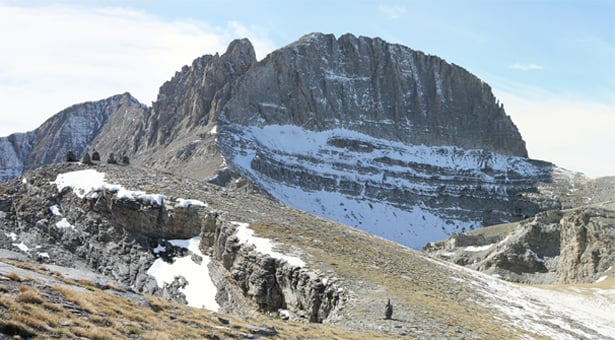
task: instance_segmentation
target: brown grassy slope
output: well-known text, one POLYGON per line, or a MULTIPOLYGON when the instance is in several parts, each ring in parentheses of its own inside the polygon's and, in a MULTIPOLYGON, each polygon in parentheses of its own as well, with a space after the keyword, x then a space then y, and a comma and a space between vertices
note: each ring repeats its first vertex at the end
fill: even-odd
MULTIPOLYGON (((259 316, 240 319, 235 316, 215 313, 170 302, 153 296, 146 297, 147 303, 140 303, 117 296, 112 291, 97 288, 89 283, 64 279, 65 284, 50 286, 26 276, 13 273, 0 274, 0 334, 25 338, 66 338, 113 339, 127 338, 142 339, 208 339, 245 338, 255 336, 280 339, 287 339, 299 337, 309 339, 325 338, 330 339, 357 339, 367 337, 376 339, 385 337, 375 333, 365 333, 340 329, 325 325, 300 323, 259 316)), ((0 261, 26 268, 32 268, 32 264, 0 259, 0 261)), ((42 268, 33 268, 41 275, 46 275, 42 268)))
MULTIPOLYGON (((107 182, 122 184, 130 189, 204 201, 213 209, 219 211, 224 219, 250 223, 258 234, 278 241, 282 251, 300 256, 312 270, 317 270, 338 280, 351 298, 336 318, 329 320, 332 324, 348 329, 377 331, 390 336, 407 335, 428 338, 454 338, 465 337, 488 338, 514 338, 525 333, 507 322, 507 316, 493 308, 484 307, 467 277, 427 258, 418 252, 339 224, 285 207, 259 194, 254 194, 249 187, 227 190, 202 182, 176 177, 170 174, 132 167, 98 166, 98 170, 107 173, 107 182), (395 307, 394 321, 383 321, 385 303, 390 297, 395 307)), ((54 181, 57 169, 50 169, 48 177, 39 181, 54 181)), ((62 171, 80 170, 85 167, 63 166, 62 171)), ((38 174, 45 177, 44 170, 38 174)))

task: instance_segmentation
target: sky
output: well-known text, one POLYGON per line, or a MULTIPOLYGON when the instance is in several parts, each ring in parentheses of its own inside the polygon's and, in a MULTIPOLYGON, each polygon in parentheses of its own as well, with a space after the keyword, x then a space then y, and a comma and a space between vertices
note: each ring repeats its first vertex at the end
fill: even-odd
POLYGON ((333 0, 291 1, 176 0, 172 1, 140 0, 106 1, 76 0, 0 0, 0 136, 33 130, 54 114, 73 104, 106 98, 127 91, 148 106, 155 100, 159 87, 185 65, 203 54, 223 53, 233 39, 248 37, 253 44, 259 59, 311 32, 333 33, 337 36, 347 33, 379 38, 431 54, 463 67, 489 84, 522 134, 531 158, 546 160, 568 169, 583 172, 591 177, 615 175, 615 0, 463 0, 401 1, 333 0))

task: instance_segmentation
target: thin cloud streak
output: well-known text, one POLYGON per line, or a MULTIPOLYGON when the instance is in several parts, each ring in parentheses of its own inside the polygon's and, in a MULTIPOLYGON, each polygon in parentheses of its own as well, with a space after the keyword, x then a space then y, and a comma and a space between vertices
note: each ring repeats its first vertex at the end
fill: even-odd
POLYGON ((380 5, 377 9, 389 19, 391 20, 395 20, 400 18, 405 14, 407 10, 405 6, 397 5, 391 5, 393 6, 385 5, 380 5))
POLYGON ((514 64, 508 65, 507 67, 511 69, 525 71, 537 70, 541 70, 545 68, 541 65, 533 64, 524 64, 516 63, 514 64))

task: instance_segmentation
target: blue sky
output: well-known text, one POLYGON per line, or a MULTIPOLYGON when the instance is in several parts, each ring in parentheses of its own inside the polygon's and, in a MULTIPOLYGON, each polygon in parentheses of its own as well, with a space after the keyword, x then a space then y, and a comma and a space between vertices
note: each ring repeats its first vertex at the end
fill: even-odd
POLYGON ((566 168, 585 172, 591 176, 615 175, 615 0, 574 0, 360 1, 199 1, 195 0, 161 1, 134 0, 120 1, 0 1, 0 41, 4 49, 0 61, 0 135, 33 129, 54 113, 74 103, 99 99, 128 90, 147 105, 154 100, 158 87, 184 65, 201 55, 224 51, 227 44, 234 38, 248 37, 254 44, 260 58, 310 32, 375 36, 441 57, 466 69, 490 84, 526 140, 531 157, 548 160, 566 168))

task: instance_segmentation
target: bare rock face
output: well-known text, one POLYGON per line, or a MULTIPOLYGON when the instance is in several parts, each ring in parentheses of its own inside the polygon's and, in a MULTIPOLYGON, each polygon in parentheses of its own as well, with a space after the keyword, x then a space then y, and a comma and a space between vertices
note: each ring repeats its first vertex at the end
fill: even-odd
MULTIPOLYGON (((310 269, 294 266, 285 261, 256 251, 253 246, 240 244, 235 234, 236 226, 210 215, 200 232, 200 250, 204 253, 211 253, 216 260, 226 269, 243 295, 255 303, 261 311, 276 312, 280 309, 287 309, 301 319, 311 322, 321 322, 333 316, 347 298, 341 289, 332 280, 323 280, 322 275, 310 269)), ((228 283, 224 283, 220 290, 229 290, 228 283)))
POLYGON ((68 151, 72 151, 79 160, 88 147, 107 125, 111 117, 118 115, 123 115, 127 112, 143 112, 146 108, 129 94, 126 93, 95 102, 88 102, 74 105, 58 113, 48 120, 35 130, 27 133, 19 133, 0 138, 0 182, 20 175, 24 172, 55 162, 61 162, 68 151))
POLYGON ((207 126, 214 118, 214 113, 221 108, 217 105, 224 104, 226 98, 222 91, 223 87, 231 83, 241 76, 256 63, 255 52, 250 42, 246 39, 233 41, 222 56, 214 55, 206 55, 195 60, 191 66, 184 66, 171 80, 166 82, 161 86, 157 101, 153 103, 151 113, 147 119, 144 135, 146 145, 150 147, 169 143, 185 132, 198 126, 207 126))
MULTIPOLYGON (((211 254, 215 261, 210 265, 221 305, 225 310, 242 312, 258 310, 275 313, 281 308, 288 309, 298 318, 312 322, 323 322, 347 299, 334 280, 323 280, 324 276, 310 269, 290 265, 286 261, 255 251, 253 245, 240 244, 235 234, 236 226, 220 217, 202 204, 187 204, 179 199, 158 194, 139 192, 120 191, 118 187, 94 188, 80 197, 69 187, 59 190, 53 182, 59 173, 85 169, 84 165, 67 163, 47 166, 29 173, 25 181, 15 179, 0 185, 0 249, 12 249, 22 252, 28 257, 76 268, 84 267, 112 278, 141 292, 156 294, 181 303, 186 303, 186 296, 180 290, 188 284, 186 278, 180 276, 161 287, 147 272, 157 258, 172 262, 174 257, 191 255, 193 261, 200 264, 203 258, 187 249, 174 245, 167 240, 192 238, 200 235, 201 241, 199 247, 204 254, 211 254), (161 252, 155 248, 165 248, 161 252)), ((132 176, 138 176, 141 170, 131 169, 132 176)), ((109 164, 106 169, 119 167, 109 164)), ((170 183, 178 179, 164 179, 170 183)))
POLYGON ((612 201, 568 210, 542 212, 530 219, 515 223, 484 228, 470 232, 455 235, 445 241, 431 243, 425 246, 426 251, 449 261, 504 278, 511 281, 529 283, 560 283, 593 282, 610 269, 615 261, 615 205, 612 201))
POLYGON ((615 203, 603 206, 589 207, 574 214, 566 214, 561 221, 561 253, 557 270, 559 282, 585 282, 595 278, 600 273, 604 272, 615 263, 615 203))
POLYGON ((526 146, 517 129, 493 95, 489 86, 459 66, 449 64, 436 56, 430 56, 403 46, 389 43, 377 38, 356 37, 348 34, 337 39, 332 35, 316 33, 305 36, 298 41, 274 52, 250 69, 233 88, 233 95, 224 108, 222 115, 227 122, 250 126, 260 126, 273 124, 301 126, 309 130, 321 131, 342 128, 360 132, 370 136, 409 144, 435 146, 457 146, 466 149, 482 149, 508 155, 527 157, 526 146))

